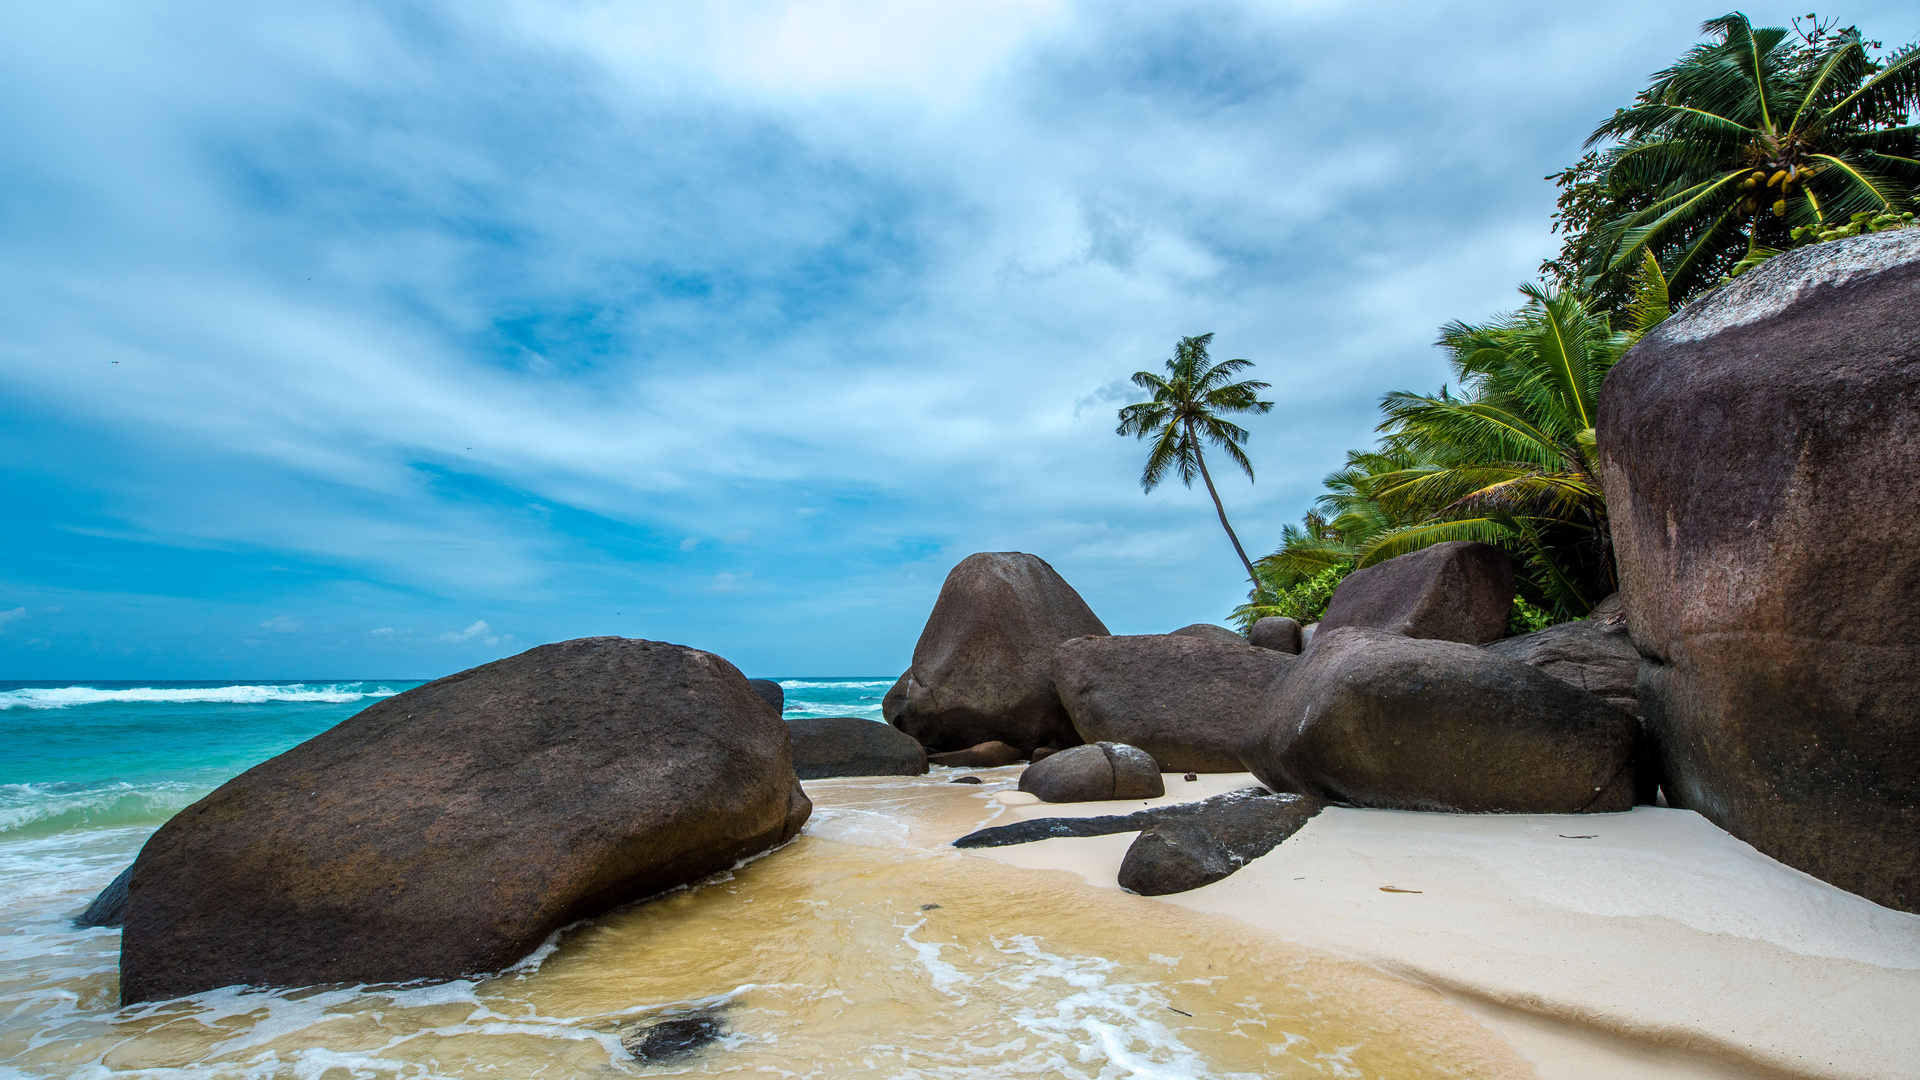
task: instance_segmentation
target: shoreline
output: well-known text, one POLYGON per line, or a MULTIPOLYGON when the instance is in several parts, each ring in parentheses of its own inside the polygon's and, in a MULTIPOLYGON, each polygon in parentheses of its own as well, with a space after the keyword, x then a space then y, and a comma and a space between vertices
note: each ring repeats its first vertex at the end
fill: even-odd
MULTIPOLYGON (((1626 813, 1586 815, 1448 815, 1330 807, 1272 852, 1213 885, 1155 900, 1235 919, 1259 933, 1365 963, 1443 993, 1535 1064, 1543 1080, 1633 1076, 1675 1080, 1762 1077, 1877 1080, 1920 1073, 1920 917, 1884 908, 1777 863, 1690 812, 1642 806, 1626 813)), ((1136 832, 1084 838, 1061 838, 965 852, 1026 869, 1073 873, 1094 888, 1118 889, 1116 871, 1136 832)), ((1045 804, 1018 790, 983 791, 998 824, 1043 817, 1086 817, 1188 801, 1256 784, 1250 774, 1203 774, 1194 783, 1166 773, 1167 796, 1145 801, 1045 804)), ((991 780, 1012 780, 1019 768, 971 771, 991 780)))

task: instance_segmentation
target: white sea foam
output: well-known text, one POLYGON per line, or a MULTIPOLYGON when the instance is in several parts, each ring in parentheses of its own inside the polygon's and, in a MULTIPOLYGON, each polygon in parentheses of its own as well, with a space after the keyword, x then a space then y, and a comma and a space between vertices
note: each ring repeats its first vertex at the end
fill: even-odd
POLYGON ((71 830, 155 826, 206 794, 212 785, 178 781, 159 781, 137 784, 111 781, 93 785, 60 783, 0 784, 0 840, 24 836, 47 836, 71 830))
POLYGON ((398 692, 384 685, 363 683, 297 684, 246 684, 204 688, 135 687, 114 690, 91 687, 26 688, 0 692, 0 710, 16 708, 55 709, 109 703, 204 704, 255 704, 293 702, 344 704, 364 699, 395 696, 398 692))
POLYGON ((779 685, 785 690, 806 689, 884 689, 892 686, 896 680, 875 680, 829 681, 792 679, 779 681, 779 685))

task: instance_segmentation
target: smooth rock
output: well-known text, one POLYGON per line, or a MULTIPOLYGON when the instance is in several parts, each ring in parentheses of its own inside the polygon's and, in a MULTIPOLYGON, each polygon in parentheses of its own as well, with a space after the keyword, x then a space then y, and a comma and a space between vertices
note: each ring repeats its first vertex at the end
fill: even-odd
POLYGON ((1251 715, 1268 688, 1296 662, 1293 655, 1197 635, 1084 636, 1064 643, 1054 653, 1054 685, 1081 739, 1134 745, 1154 757, 1165 771, 1241 772, 1239 749, 1248 736, 1251 715))
POLYGON ((1482 647, 1490 652, 1529 664, 1553 676, 1603 698, 1626 711, 1639 713, 1636 690, 1641 658, 1632 643, 1625 619, 1615 606, 1610 611, 1597 610, 1590 618, 1557 624, 1535 632, 1495 641, 1482 647))
POLYGON ((1118 871, 1118 884, 1140 895, 1155 896, 1183 892, 1221 880, 1290 837, 1323 808, 1321 801, 1300 795, 1239 792, 1217 799, 1205 812, 1164 819, 1144 829, 1129 848, 1118 871))
POLYGON ((1644 660, 1638 697, 1661 755, 1666 795, 1777 860, 1888 907, 1920 912, 1920 546, 1909 539, 1920 495, 1920 229, 1903 229, 1792 250, 1691 303, 1654 330, 1610 372, 1598 401, 1597 436, 1612 533, 1633 640, 1644 660))
POLYGON ((929 762, 925 749, 914 738, 884 723, 857 717, 796 717, 788 721, 796 774, 803 780, 848 776, 921 775, 928 772, 929 762))
POLYGON ((124 925, 128 893, 128 884, 134 867, 130 864, 105 887, 82 913, 74 918, 76 927, 119 927, 124 925))
POLYGON ((1321 634, 1350 626, 1394 632, 1412 638, 1448 640, 1477 645, 1505 637, 1514 594, 1514 576, 1510 558, 1498 548, 1482 543, 1456 541, 1437 544, 1351 573, 1341 581, 1317 627, 1321 634))
POLYGON ((784 712, 784 690, 777 681, 763 679, 749 679, 748 684, 755 694, 772 705, 777 712, 784 712))
POLYGON ((524 957, 561 926, 723 870, 796 835, 811 809, 793 771, 787 730, 731 664, 713 654, 659 642, 603 637, 552 644, 450 676, 378 702, 322 734, 241 774, 169 820, 150 838, 132 869, 121 959, 121 995, 128 1004, 238 984, 261 986, 406 982, 496 971, 524 957))
POLYGON ((1043 801, 1053 803, 1157 798, 1165 793, 1160 767, 1151 755, 1135 747, 1111 742, 1098 742, 1063 750, 1024 770, 1019 780, 1019 790, 1033 794, 1043 801))
POLYGON ((1193 802, 1151 808, 1128 814, 1077 818, 1040 818, 979 830, 952 842, 956 848, 998 847, 1064 837, 1085 837, 1137 831, 1141 834, 1129 849, 1120 869, 1120 884, 1142 895, 1162 895, 1191 889, 1220 880, 1287 839, 1323 807, 1318 800, 1294 794, 1276 794, 1256 786, 1193 802))
POLYGON ((1247 638, 1228 628, 1214 624, 1194 623, 1171 632, 1171 636, 1192 637, 1238 645, 1248 644, 1247 638))
POLYGON ((990 741, 961 750, 928 755, 928 761, 932 764, 951 767, 974 768, 990 768, 1016 764, 1027 758, 1019 749, 1002 742, 990 741))
POLYGON ((967 775, 952 779, 948 783, 957 784, 965 784, 978 785, 983 783, 982 778, 972 775, 967 775))
POLYGON ((1528 665, 1462 643, 1409 638, 1379 630, 1348 628, 1326 632, 1261 703, 1255 716, 1255 735, 1242 753, 1249 768, 1267 786, 1358 806, 1449 812, 1577 813, 1627 810, 1635 803, 1632 753, 1640 725, 1631 714, 1528 665))
POLYGON ((1251 629, 1247 639, 1251 645, 1290 654, 1299 654, 1303 647, 1303 637, 1301 624, 1292 618, 1279 616, 1268 616, 1257 621, 1251 629))
POLYGON ((1310 646, 1315 634, 1318 630, 1320 623, 1317 621, 1301 627, 1301 650, 1303 651, 1310 646))
POLYGON ((997 740, 1017 747, 1022 758, 1041 744, 1070 745, 1079 741, 1052 685, 1051 666, 1054 647, 1071 637, 1108 632, 1081 597, 1046 562, 1030 554, 1006 552, 971 554, 949 573, 914 651, 912 665, 882 702, 886 719, 934 751, 949 751, 997 740))

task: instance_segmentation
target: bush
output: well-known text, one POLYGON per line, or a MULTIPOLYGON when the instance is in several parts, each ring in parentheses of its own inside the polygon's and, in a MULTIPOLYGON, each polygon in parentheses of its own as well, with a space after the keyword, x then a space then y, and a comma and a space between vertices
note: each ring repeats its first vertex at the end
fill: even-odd
POLYGON ((1354 569, 1350 563, 1325 569, 1291 586, 1280 589, 1262 589, 1254 601, 1238 608, 1229 617, 1244 634, 1261 618, 1275 616, 1292 618, 1304 625, 1319 621, 1339 584, 1354 569))

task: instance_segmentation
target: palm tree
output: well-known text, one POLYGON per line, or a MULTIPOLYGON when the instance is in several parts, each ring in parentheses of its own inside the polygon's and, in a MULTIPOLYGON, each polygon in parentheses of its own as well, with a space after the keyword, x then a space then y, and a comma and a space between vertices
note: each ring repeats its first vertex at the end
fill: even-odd
POLYGON ((1245 358, 1212 363, 1207 352, 1213 333, 1180 338, 1173 358, 1165 362, 1166 378, 1144 370, 1132 375, 1132 382, 1153 394, 1151 401, 1128 405, 1119 410, 1117 434, 1154 440, 1140 481, 1144 491, 1150 492, 1173 470, 1189 489, 1196 474, 1204 481, 1222 524, 1250 579, 1255 578, 1253 566, 1230 524, 1202 454, 1203 443, 1211 443, 1253 480, 1253 468, 1240 447, 1250 435, 1245 429, 1221 417, 1226 414, 1270 412, 1273 402, 1258 400, 1258 393, 1271 385, 1260 381, 1227 381, 1252 363, 1245 358))
POLYGON ((1425 395, 1395 391, 1382 400, 1381 444, 1372 451, 1349 451, 1347 465, 1326 477, 1327 490, 1302 526, 1285 529, 1280 549, 1258 562, 1255 593, 1239 614, 1251 618, 1286 590, 1448 540, 1477 540, 1503 546, 1523 562, 1520 590, 1527 601, 1561 618, 1581 616, 1615 587, 1609 532, 1594 460, 1594 406, 1603 376, 1634 339, 1665 315, 1665 281, 1649 259, 1631 307, 1634 330, 1619 333, 1577 292, 1552 293, 1528 285, 1522 310, 1483 326, 1447 325, 1439 338, 1462 392, 1425 395))
POLYGON ((1756 29, 1738 12, 1703 23, 1702 32, 1720 34, 1721 41, 1698 46, 1656 78, 1636 102, 1596 128, 1587 144, 1620 140, 1598 160, 1605 187, 1624 210, 1577 244, 1585 250, 1581 272, 1604 288, 1638 269, 1645 251, 1656 252, 1677 302, 1791 245, 1796 227, 1809 230, 1843 225, 1857 212, 1895 213, 1910 208, 1920 176, 1920 126, 1910 122, 1920 103, 1920 46, 1910 45, 1878 64, 1855 28, 1831 34, 1819 29, 1796 42, 1784 28, 1756 29))

